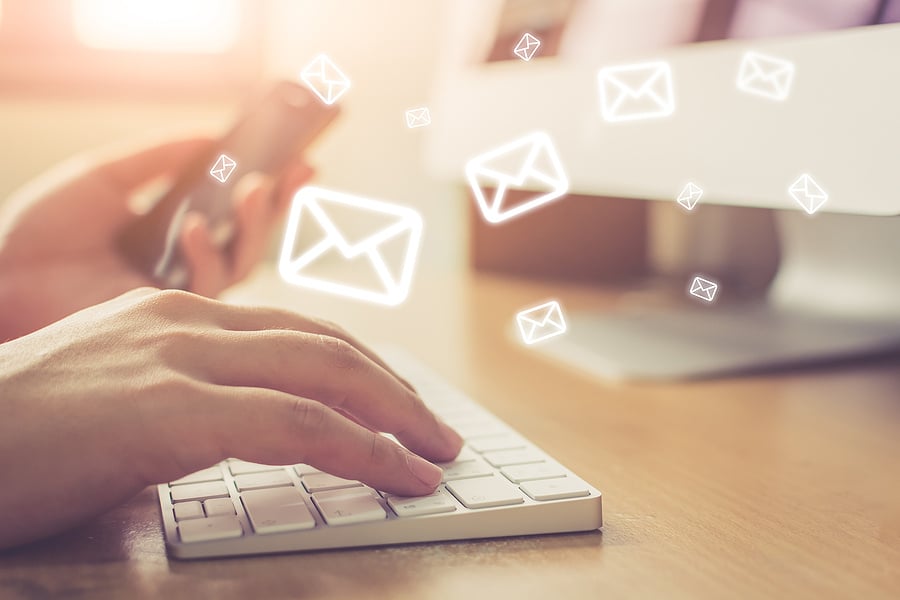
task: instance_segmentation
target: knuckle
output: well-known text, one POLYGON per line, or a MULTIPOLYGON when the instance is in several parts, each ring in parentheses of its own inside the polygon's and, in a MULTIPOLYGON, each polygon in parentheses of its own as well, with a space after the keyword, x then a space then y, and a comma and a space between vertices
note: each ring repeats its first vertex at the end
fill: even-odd
POLYGON ((315 322, 323 331, 328 331, 330 336, 340 339, 347 340, 351 337, 345 329, 340 325, 332 321, 325 319, 316 319, 315 322))
POLYGON ((353 345, 346 341, 336 337, 325 335, 321 335, 317 337, 317 341, 320 348, 324 353, 331 367, 342 370, 358 370, 362 365, 361 354, 353 345))
POLYGON ((157 291, 144 297, 141 302, 142 306, 150 312, 157 315, 170 318, 181 316, 190 307, 191 307, 198 297, 188 292, 177 290, 168 289, 157 291))
POLYGON ((325 406, 317 402, 302 398, 295 398, 292 404, 292 421, 295 430, 299 432, 306 438, 321 436, 323 428, 325 427, 327 418, 327 412, 325 406))

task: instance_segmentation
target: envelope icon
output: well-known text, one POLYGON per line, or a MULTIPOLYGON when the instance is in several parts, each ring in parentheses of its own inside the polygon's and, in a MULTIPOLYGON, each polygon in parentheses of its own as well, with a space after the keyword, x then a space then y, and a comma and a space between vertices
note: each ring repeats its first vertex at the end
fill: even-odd
POLYGON ((347 76, 335 65, 327 55, 320 54, 304 68, 300 75, 302 81, 326 104, 330 105, 336 102, 350 87, 351 83, 347 76))
POLYGON ((682 190, 677 199, 677 203, 688 210, 693 210, 703 195, 703 189, 690 181, 682 190))
POLYGON ((278 268, 285 281, 303 287, 380 304, 397 305, 407 298, 419 249, 423 226, 421 215, 408 207, 321 188, 309 186, 298 190, 293 199, 278 268))
POLYGON ((466 176, 480 210, 488 222, 499 223, 510 219, 565 195, 568 191, 569 182, 549 135, 543 132, 535 132, 471 159, 466 166, 466 176), (526 191, 523 197, 511 202, 508 192, 513 189, 526 191))
POLYGON ((406 110, 406 119, 407 127, 410 128, 423 127, 431 124, 431 118, 429 109, 425 107, 406 110))
POLYGON ((558 301, 551 301, 517 313, 516 320, 523 342, 530 345, 562 334, 566 332, 567 326, 558 301))
POLYGON ((221 154, 216 161, 210 171, 210 175, 222 183, 225 183, 235 169, 236 167, 236 162, 225 154, 221 154))
POLYGON ((794 200, 810 215, 814 213, 823 206, 828 199, 828 195, 809 174, 802 174, 789 188, 789 193, 794 200))
POLYGON ((718 290, 718 284, 715 282, 699 276, 695 276, 692 281, 689 290, 690 294, 707 302, 711 302, 714 300, 718 290))
POLYGON ((540 40, 531 34, 526 32, 514 47, 514 54, 526 62, 531 60, 537 51, 541 44, 540 40))
POLYGON ((619 122, 666 117, 674 113, 675 105, 672 71, 670 65, 664 61, 653 61, 643 63, 602 68, 598 73, 601 115, 607 122, 619 122))
POLYGON ((743 55, 740 65, 737 80, 737 88, 742 92, 778 101, 786 100, 790 92, 796 68, 792 62, 776 57, 763 54, 753 51, 748 51, 743 55))

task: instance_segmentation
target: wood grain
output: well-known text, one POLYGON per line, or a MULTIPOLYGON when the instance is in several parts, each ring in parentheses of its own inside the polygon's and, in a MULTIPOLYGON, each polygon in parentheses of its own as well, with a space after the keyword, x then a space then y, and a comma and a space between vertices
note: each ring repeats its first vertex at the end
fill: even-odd
MULTIPOLYGON (((606 384, 557 367, 507 337, 513 312, 552 292, 541 284, 484 276, 465 278, 422 277, 408 304, 400 309, 375 308, 286 288, 267 272, 234 294, 234 301, 267 303, 337 319, 366 339, 396 342, 407 347, 604 492, 603 532, 192 562, 169 561, 165 555, 154 490, 149 489, 121 507, 70 533, 0 555, 0 598, 396 598, 441 599, 482 598, 898 598, 900 588, 900 357, 772 375, 673 385, 606 384)), ((555 283, 552 293, 569 307, 612 307, 621 293, 555 283)))

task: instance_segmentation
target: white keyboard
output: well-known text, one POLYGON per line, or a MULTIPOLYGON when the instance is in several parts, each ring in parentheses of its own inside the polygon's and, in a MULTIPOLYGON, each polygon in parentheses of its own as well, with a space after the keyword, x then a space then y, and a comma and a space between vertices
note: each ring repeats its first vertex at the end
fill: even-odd
POLYGON ((268 466, 231 459, 158 488, 164 531, 169 552, 175 558, 188 559, 350 547, 595 530, 602 525, 601 493, 474 402, 401 352, 382 352, 382 356, 416 387, 426 404, 464 437, 466 445, 455 461, 440 464, 444 471, 443 482, 432 496, 408 498, 382 493, 360 483, 336 477, 306 465, 268 466))

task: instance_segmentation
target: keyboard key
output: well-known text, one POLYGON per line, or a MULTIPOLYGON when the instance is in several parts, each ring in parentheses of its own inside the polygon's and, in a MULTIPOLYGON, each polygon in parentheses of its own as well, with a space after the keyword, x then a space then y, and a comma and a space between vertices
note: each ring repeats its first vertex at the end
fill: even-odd
POLYGON ((284 468, 280 466, 266 465, 239 460, 231 460, 228 464, 230 472, 235 476, 251 473, 279 470, 284 468))
POLYGON ((235 515, 236 513, 234 505, 230 498, 215 498, 202 502, 207 516, 228 516, 235 515))
POLYGON ((345 488, 362 486, 362 484, 356 481, 346 479, 320 472, 304 476, 302 480, 304 486, 309 493, 345 488))
POLYGON ((502 434, 483 437, 472 440, 468 446, 477 452, 482 453, 502 450, 519 449, 525 447, 525 441, 518 436, 511 434, 502 434))
POLYGON ((240 491, 268 488, 293 485, 293 482, 283 468, 276 471, 271 471, 241 475, 235 477, 235 484, 240 491))
POLYGON ((315 520, 305 503, 303 495, 296 487, 286 487, 252 490, 242 494, 242 501, 255 531, 258 534, 278 533, 288 531, 311 529, 316 525, 315 520))
POLYGON ((526 482, 521 485, 521 489, 533 499, 539 501, 555 500, 578 497, 588 496, 590 493, 588 486, 576 478, 572 477, 559 478, 526 482))
POLYGON ((452 426, 460 436, 467 440, 480 437, 505 433, 507 429, 501 424, 492 420, 486 421, 477 421, 452 426))
POLYGON ((500 472, 514 483, 521 483, 527 481, 556 478, 566 476, 566 470, 557 464, 549 462, 543 462, 544 463, 526 464, 503 467, 500 472))
POLYGON ((187 475, 169 484, 170 486, 205 482, 219 480, 223 479, 222 471, 218 465, 187 475))
POLYGON ((200 502, 195 501, 179 503, 174 505, 174 513, 176 521, 182 521, 190 519, 201 518, 205 517, 203 507, 200 502))
POLYGON ((478 459, 478 455, 465 445, 455 459, 451 462, 455 463, 459 463, 478 459))
POLYGON ((218 516, 201 519, 192 519, 178 524, 179 535, 183 543, 192 543, 233 538, 240 537, 244 534, 240 521, 235 517, 218 516))
POLYGON ((501 467, 513 465, 543 462, 547 457, 533 449, 520 449, 518 450, 508 450, 485 453, 483 456, 487 462, 496 467, 501 467))
POLYGON ((447 489, 469 509, 496 507, 523 503, 524 499, 520 491, 506 480, 496 476, 482 478, 468 479, 448 482, 447 489))
POLYGON ((474 460, 455 461, 437 464, 443 469, 443 476, 442 480, 445 482, 462 479, 485 477, 493 474, 493 470, 480 459, 474 460))
POLYGON ((327 524, 331 526, 359 523, 386 519, 387 514, 375 495, 352 492, 332 495, 312 495, 314 500, 327 524))
POLYGON ((303 464, 294 465, 294 469, 297 475, 302 477, 302 476, 311 474, 316 473, 320 473, 321 471, 309 465, 303 464))
POLYGON ((224 481, 212 481, 212 482, 178 485, 170 489, 173 502, 178 502, 196 500, 204 500, 208 498, 225 497, 229 495, 224 481))
POLYGON ((457 507, 455 500, 445 492, 440 489, 432 494, 427 496, 417 497, 388 496, 387 501, 389 505, 399 517, 409 517, 451 512, 456 511, 457 507))

